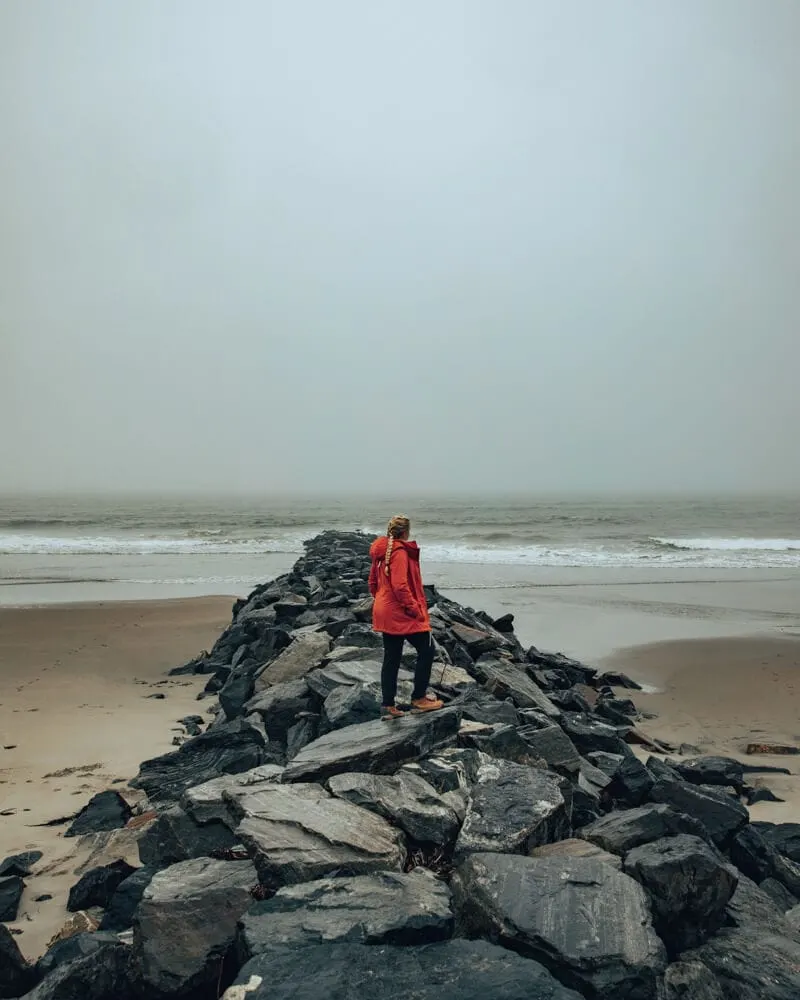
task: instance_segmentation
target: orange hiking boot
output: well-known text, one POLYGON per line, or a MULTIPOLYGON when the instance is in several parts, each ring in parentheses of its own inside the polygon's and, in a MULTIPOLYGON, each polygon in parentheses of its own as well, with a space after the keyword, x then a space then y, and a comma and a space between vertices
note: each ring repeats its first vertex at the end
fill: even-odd
POLYGON ((381 718, 383 721, 387 721, 404 717, 407 713, 395 705, 391 705, 387 706, 381 706, 381 718))
POLYGON ((412 711, 419 712, 428 712, 438 710, 444 707, 443 701, 431 695, 427 695, 423 697, 424 698, 412 700, 412 711))

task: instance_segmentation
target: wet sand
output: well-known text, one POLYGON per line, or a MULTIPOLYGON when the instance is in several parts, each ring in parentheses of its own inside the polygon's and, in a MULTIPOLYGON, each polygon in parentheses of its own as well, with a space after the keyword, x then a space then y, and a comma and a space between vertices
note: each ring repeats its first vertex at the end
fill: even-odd
POLYGON ((688 744, 696 747, 703 753, 733 756, 749 764, 760 764, 789 768, 791 776, 768 775, 752 783, 763 784, 787 802, 781 803, 760 803, 751 808, 751 817, 775 822, 800 822, 800 757, 749 755, 745 753, 748 743, 778 743, 800 748, 800 638, 759 635, 737 638, 668 641, 629 648, 607 657, 602 664, 605 668, 622 670, 655 690, 651 693, 634 692, 636 706, 657 716, 641 726, 650 735, 673 745, 688 744))
POLYGON ((96 791, 115 787, 132 799, 124 783, 136 774, 141 760, 172 750, 172 738, 182 730, 176 720, 190 714, 204 714, 209 702, 195 700, 207 678, 166 677, 166 672, 210 646, 230 619, 231 598, 220 598, 86 605, 60 605, 27 609, 0 609, 0 858, 26 850, 41 850, 44 856, 27 882, 17 921, 9 925, 24 932, 16 939, 27 957, 36 958, 69 916, 64 908, 69 887, 78 880, 74 870, 84 861, 89 849, 77 839, 63 837, 65 826, 45 827, 36 825, 77 812, 96 791), (54 899, 37 903, 34 897, 49 893, 54 899), (164 699, 147 697, 159 693, 164 699))

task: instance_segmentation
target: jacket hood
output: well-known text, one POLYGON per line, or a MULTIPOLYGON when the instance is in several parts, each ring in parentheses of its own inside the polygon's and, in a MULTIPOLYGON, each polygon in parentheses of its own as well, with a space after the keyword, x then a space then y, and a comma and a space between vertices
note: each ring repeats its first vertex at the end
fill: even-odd
MULTIPOLYGON (((370 550, 370 555, 373 560, 379 560, 385 557, 388 544, 388 536, 379 536, 372 544, 370 550)), ((409 541, 395 540, 393 544, 393 552, 400 548, 405 550, 410 558, 419 559, 419 547, 415 541, 409 541)))

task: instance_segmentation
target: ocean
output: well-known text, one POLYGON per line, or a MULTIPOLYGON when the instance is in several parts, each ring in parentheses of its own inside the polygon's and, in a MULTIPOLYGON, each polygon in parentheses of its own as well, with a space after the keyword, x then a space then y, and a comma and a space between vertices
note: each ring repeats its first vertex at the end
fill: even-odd
POLYGON ((397 508, 410 516, 427 565, 436 565, 455 586, 468 586, 470 567, 496 568, 495 579, 503 580, 503 567, 533 578, 554 569, 725 570, 766 569, 791 570, 800 568, 800 497, 654 498, 420 497, 363 499, 336 497, 148 497, 0 496, 0 603, 20 603, 70 599, 89 599, 174 594, 239 593, 288 567, 303 550, 303 541, 326 528, 379 532, 397 508))

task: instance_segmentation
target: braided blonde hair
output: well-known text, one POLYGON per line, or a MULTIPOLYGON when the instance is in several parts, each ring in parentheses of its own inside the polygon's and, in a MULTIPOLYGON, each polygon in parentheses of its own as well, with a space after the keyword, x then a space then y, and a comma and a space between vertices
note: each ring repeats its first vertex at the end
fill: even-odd
POLYGON ((390 570, 389 566, 392 551, 395 539, 399 539, 410 530, 410 522, 409 518, 403 515, 396 515, 388 522, 387 529, 388 543, 385 557, 384 572, 388 577, 390 570))

